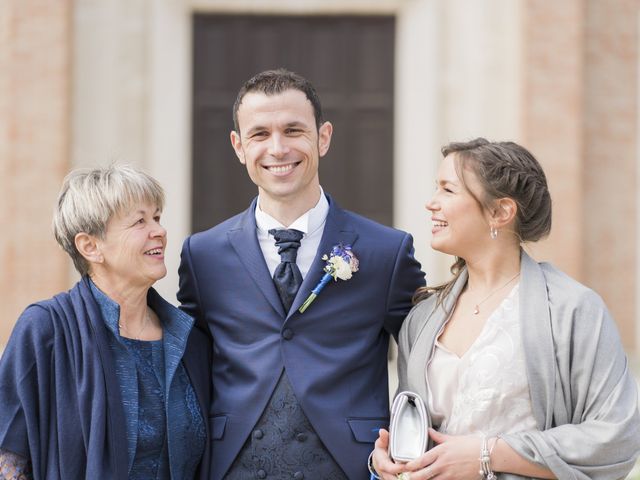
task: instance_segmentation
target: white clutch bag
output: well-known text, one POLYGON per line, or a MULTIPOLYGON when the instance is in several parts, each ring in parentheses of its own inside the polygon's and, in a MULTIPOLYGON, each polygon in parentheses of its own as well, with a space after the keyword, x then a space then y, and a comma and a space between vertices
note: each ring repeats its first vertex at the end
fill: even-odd
POLYGON ((390 436, 389 453, 392 460, 396 462, 408 462, 422 455, 427 449, 428 443, 427 414, 425 406, 420 396, 413 392, 405 391, 397 394, 391 407, 390 424, 389 430, 390 436))

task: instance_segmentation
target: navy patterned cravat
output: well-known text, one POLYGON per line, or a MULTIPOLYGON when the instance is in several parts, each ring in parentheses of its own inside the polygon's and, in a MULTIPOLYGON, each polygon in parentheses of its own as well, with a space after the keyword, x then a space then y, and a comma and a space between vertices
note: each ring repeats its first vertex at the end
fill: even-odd
POLYGON ((290 309, 297 292, 302 282, 302 276, 296 263, 297 253, 303 233, 294 229, 272 229, 268 232, 276 239, 275 243, 278 248, 278 252, 281 258, 281 263, 275 268, 273 279, 279 295, 286 312, 290 309))

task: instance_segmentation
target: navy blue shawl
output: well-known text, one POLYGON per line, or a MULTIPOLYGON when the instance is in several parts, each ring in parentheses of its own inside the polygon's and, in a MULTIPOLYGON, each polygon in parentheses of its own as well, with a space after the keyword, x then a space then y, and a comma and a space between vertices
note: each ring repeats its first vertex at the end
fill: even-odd
MULTIPOLYGON (((97 304, 91 293, 87 278, 83 278, 70 291, 29 306, 18 320, 0 363, 0 447, 30 459, 35 479, 107 478, 116 480, 127 479, 128 457, 124 413, 112 355, 108 345, 108 333, 97 304)), ((210 398, 210 348, 207 336, 194 327, 191 333, 183 362, 197 395, 206 425, 210 398)), ((208 439, 199 478, 208 478, 208 439)))

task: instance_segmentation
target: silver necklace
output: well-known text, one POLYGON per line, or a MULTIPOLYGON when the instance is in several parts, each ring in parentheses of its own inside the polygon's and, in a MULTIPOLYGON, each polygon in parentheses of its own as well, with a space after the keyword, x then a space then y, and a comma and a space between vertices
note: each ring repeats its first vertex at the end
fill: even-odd
POLYGON ((493 295, 500 290, 505 287, 521 274, 520 273, 519 271, 515 276, 509 279, 506 283, 492 291, 485 298, 479 302, 475 304, 475 307, 473 313, 474 315, 478 315, 480 312, 480 305, 490 298, 493 295))
MULTIPOLYGON (((132 337, 135 340, 140 340, 140 338, 143 332, 151 321, 149 310, 147 306, 146 312, 145 319, 141 328, 138 332, 137 334, 132 337)), ((121 330, 124 330, 129 333, 133 333, 128 329, 128 327, 123 324, 119 321, 118 323, 121 330)))

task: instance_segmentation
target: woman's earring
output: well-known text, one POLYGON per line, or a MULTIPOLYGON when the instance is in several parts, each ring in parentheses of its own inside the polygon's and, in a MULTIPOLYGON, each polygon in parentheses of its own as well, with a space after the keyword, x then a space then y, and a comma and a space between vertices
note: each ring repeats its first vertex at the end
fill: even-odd
POLYGON ((490 229, 490 235, 491 239, 495 240, 497 238, 498 234, 498 230, 493 226, 491 226, 490 229))

